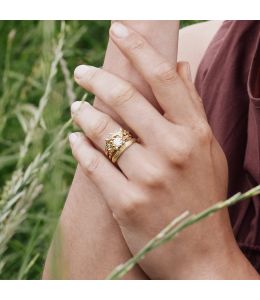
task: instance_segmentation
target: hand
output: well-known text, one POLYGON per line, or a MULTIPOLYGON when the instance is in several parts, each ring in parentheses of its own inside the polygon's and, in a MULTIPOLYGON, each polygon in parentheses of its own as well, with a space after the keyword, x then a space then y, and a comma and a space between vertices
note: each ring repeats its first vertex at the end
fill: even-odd
MULTIPOLYGON (((101 153, 105 146, 105 138, 119 129, 119 124, 110 117, 86 103, 75 102, 72 106, 72 114, 75 121, 83 130, 86 137, 80 134, 71 134, 70 140, 73 153, 84 171, 95 183, 102 193, 120 227, 126 241, 133 254, 137 251, 175 217, 185 210, 196 212, 226 197, 227 187, 227 166, 226 159, 222 150, 214 137, 206 118, 202 103, 191 81, 187 63, 179 63, 177 70, 149 45, 142 36, 119 23, 114 23, 109 35, 151 87, 154 94, 164 113, 160 114, 131 84, 104 70, 88 66, 80 66, 75 71, 75 78, 78 84, 95 94, 122 118, 139 140, 123 153, 118 162, 119 170, 101 153)), ((233 258, 229 257, 230 253, 234 254, 237 250, 226 211, 225 211, 190 228, 173 243, 169 243, 148 255, 141 263, 143 270, 152 278, 183 278, 192 277, 195 273, 203 278, 205 270, 210 267, 217 273, 224 263, 233 262, 233 258)), ((218 277, 216 273, 212 277, 218 277)))

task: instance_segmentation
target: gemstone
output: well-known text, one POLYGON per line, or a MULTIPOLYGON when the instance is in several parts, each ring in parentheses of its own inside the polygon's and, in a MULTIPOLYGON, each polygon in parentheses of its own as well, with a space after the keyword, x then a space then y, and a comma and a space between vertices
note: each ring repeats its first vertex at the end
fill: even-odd
POLYGON ((120 148, 118 147, 122 146, 123 141, 121 137, 115 137, 113 140, 113 144, 116 148, 120 148))

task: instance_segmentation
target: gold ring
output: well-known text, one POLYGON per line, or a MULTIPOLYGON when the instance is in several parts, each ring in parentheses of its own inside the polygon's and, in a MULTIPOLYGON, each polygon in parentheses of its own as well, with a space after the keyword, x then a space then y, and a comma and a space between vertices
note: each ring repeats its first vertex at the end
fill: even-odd
POLYGON ((105 153, 110 160, 114 163, 116 163, 119 158, 124 151, 132 145, 136 141, 131 134, 131 133, 124 129, 120 128, 116 133, 110 134, 110 135, 105 141, 105 153))
POLYGON ((132 139, 124 143, 116 152, 113 156, 112 158, 112 162, 115 163, 116 163, 119 158, 124 151, 134 143, 137 141, 135 140, 137 139, 133 138, 132 139))

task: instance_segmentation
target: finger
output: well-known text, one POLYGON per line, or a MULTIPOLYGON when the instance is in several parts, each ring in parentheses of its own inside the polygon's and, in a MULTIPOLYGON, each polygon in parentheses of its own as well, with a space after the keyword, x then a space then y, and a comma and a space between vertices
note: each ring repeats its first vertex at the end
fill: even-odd
POLYGON ((116 22, 111 26, 110 35, 111 37, 126 57, 131 61, 133 65, 150 85, 157 100, 169 119, 177 123, 189 123, 194 119, 194 108, 190 99, 189 94, 182 80, 176 71, 175 65, 170 63, 147 42, 147 40, 138 33, 118 22, 116 22))
POLYGON ((202 100, 199 95, 192 81, 190 66, 188 62, 178 62, 177 67, 177 71, 179 75, 180 76, 189 92, 192 99, 195 107, 200 115, 205 119, 207 120, 207 118, 203 104, 202 100))
POLYGON ((85 174, 91 178, 91 179, 96 185, 98 187, 111 208, 114 211, 118 205, 119 198, 123 191, 128 189, 129 182, 120 171, 116 168, 97 150, 87 141, 83 134, 79 133, 73 133, 69 135, 69 139, 72 150, 73 155, 80 165, 85 174))
POLYGON ((75 68, 75 79, 79 85, 95 94, 96 95, 116 112, 124 121, 137 135, 142 140, 153 140, 156 133, 160 133, 159 125, 163 125, 167 122, 154 107, 128 82, 102 69, 83 65, 75 68))
MULTIPOLYGON (((86 102, 77 101, 72 104, 71 109, 73 119, 77 124, 84 132, 87 137, 104 153, 105 151, 105 144, 106 138, 108 138, 114 133, 118 132, 120 128, 119 124, 113 120, 110 116, 98 110, 86 102)), ((134 143, 122 153, 117 162, 118 166, 129 179, 131 175, 134 176, 138 169, 136 163, 136 158, 142 156, 144 151, 143 147, 138 143, 134 143)))

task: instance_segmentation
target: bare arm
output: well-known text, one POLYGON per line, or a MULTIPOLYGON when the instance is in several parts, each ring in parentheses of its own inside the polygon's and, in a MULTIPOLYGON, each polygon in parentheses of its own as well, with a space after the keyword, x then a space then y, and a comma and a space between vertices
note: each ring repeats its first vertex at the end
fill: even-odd
MULTIPOLYGON (((112 109, 116 111, 140 139, 140 143, 133 143, 117 161, 121 171, 108 161, 94 145, 99 147, 111 128, 120 127, 112 119, 89 105, 77 102, 71 107, 73 118, 93 144, 88 142, 83 134, 70 134, 70 141, 73 154, 83 168, 85 174, 91 178, 102 192, 120 227, 129 247, 134 253, 172 220, 173 216, 179 214, 188 208, 192 212, 197 212, 227 197, 228 169, 226 158, 207 121, 200 98, 192 82, 188 63, 179 63, 176 69, 157 51, 136 31, 117 22, 110 31, 110 36, 151 86, 158 101, 166 114, 162 115, 134 88, 126 81, 117 76, 99 68, 84 66, 78 67, 75 72, 75 79, 80 86, 97 95, 112 109), (98 132, 86 119, 98 124, 100 120, 106 120, 107 126, 98 132), (162 132, 165 136, 162 143, 162 132)), ((233 234, 227 211, 222 212, 190 228, 176 239, 175 244, 170 242, 147 256, 139 263, 151 279, 258 279, 259 275, 245 258, 238 247, 233 234)))
POLYGON ((197 70, 206 50, 207 50, 209 44, 220 27, 224 21, 208 21, 188 26, 180 30, 178 50, 178 61, 188 61, 190 65, 192 77, 193 81, 196 76, 197 70))
MULTIPOLYGON (((64 208, 61 217, 56 236, 55 236, 47 258, 43 276, 44 279, 60 278, 75 279, 103 279, 114 267, 130 258, 131 254, 123 238, 120 230, 102 196, 91 180, 84 175, 79 167, 78 167, 64 208)), ((150 43, 164 55, 169 61, 170 59, 175 65, 176 61, 178 30, 178 21, 124 21, 129 25, 146 36, 150 43)), ((148 86, 132 67, 122 54, 110 40, 109 43, 104 64, 104 68, 131 82, 155 105, 157 105, 148 86)), ((146 279, 146 276, 138 266, 126 276, 130 279, 146 279)), ((95 98, 95 106, 111 115, 113 113, 100 101, 95 98)), ((116 120, 119 121, 118 117, 113 115, 116 120)))

